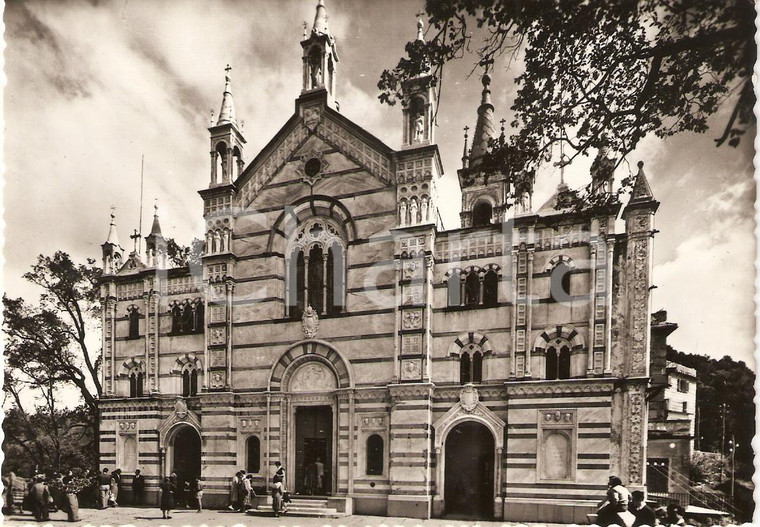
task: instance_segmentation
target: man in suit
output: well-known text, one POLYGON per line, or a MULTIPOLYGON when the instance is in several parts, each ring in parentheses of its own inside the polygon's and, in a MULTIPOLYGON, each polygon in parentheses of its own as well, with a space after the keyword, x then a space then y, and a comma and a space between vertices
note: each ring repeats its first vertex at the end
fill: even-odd
POLYGON ((140 469, 136 469, 132 482, 133 504, 136 505, 143 505, 144 501, 145 481, 145 477, 141 473, 140 469))

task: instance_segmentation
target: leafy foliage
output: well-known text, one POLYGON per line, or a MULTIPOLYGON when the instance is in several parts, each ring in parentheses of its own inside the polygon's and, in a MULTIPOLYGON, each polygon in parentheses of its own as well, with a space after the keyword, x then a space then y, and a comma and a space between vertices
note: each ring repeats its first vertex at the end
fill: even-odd
POLYGON ((24 278, 43 290, 35 306, 22 299, 3 296, 3 330, 5 337, 4 391, 7 408, 4 425, 6 435, 5 452, 23 452, 26 459, 40 467, 62 467, 67 457, 74 465, 92 461, 97 414, 97 399, 102 390, 98 373, 101 359, 100 354, 91 351, 88 346, 88 330, 99 315, 97 280, 102 272, 89 261, 88 265, 75 264, 65 252, 57 252, 51 257, 41 255, 24 278), (81 398, 81 406, 73 410, 59 407, 58 398, 61 389, 73 387, 81 398), (35 408, 27 408, 31 398, 35 408))
POLYGON ((172 237, 167 240, 167 257, 174 267, 200 266, 204 247, 204 241, 195 237, 189 246, 183 246, 177 243, 172 237))
MULTIPOLYGON (((492 168, 513 176, 535 172, 539 165, 552 157, 552 149, 562 142, 571 154, 559 162, 566 163, 606 144, 619 165, 646 135, 665 137, 682 132, 706 132, 709 117, 728 101, 734 107, 716 144, 738 145, 748 126, 754 125, 754 93, 750 78, 756 55, 754 40, 754 4, 749 0, 608 0, 566 1, 426 0, 426 10, 431 28, 426 42, 415 41, 406 46, 407 58, 401 58, 394 69, 384 71, 379 82, 381 102, 393 104, 402 99, 403 82, 429 67, 432 74, 431 83, 440 90, 445 64, 466 55, 476 35, 483 37, 477 46, 475 68, 489 71, 502 61, 510 64, 520 57, 525 69, 514 78, 520 87, 512 107, 515 113, 511 135, 503 142, 491 142, 492 168)), ((590 198, 589 187, 581 195, 590 198)))
POLYGON ((755 375, 742 360, 737 362, 727 355, 718 360, 698 355, 687 354, 668 348, 667 359, 695 369, 697 373, 697 407, 699 411, 697 424, 698 442, 698 450, 728 454, 730 450, 729 441, 732 437, 739 446, 736 451, 737 471, 743 475, 748 471, 751 475, 753 455, 751 443, 755 433, 755 418, 754 391, 755 375), (722 428, 724 405, 725 403, 725 436, 722 428))

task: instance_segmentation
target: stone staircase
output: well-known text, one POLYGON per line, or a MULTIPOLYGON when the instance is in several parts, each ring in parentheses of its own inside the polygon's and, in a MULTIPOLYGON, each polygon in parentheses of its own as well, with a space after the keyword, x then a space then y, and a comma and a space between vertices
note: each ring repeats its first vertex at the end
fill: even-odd
MULTIPOLYGON (((287 504, 287 511, 284 516, 306 517, 337 518, 347 515, 343 512, 340 512, 329 503, 328 498, 291 496, 291 503, 287 504)), ((272 503, 271 497, 267 498, 266 503, 260 504, 255 508, 246 511, 247 514, 255 516, 273 516, 272 503)))

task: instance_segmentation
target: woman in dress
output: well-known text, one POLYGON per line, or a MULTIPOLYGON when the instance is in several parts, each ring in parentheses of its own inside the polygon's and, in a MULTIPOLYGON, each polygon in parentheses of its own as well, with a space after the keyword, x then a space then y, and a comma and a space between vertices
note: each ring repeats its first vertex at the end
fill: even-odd
POLYGON ((176 487, 169 477, 166 477, 160 487, 161 491, 160 506, 162 513, 164 519, 170 519, 169 513, 171 509, 173 509, 175 504, 174 495, 176 491, 176 487))

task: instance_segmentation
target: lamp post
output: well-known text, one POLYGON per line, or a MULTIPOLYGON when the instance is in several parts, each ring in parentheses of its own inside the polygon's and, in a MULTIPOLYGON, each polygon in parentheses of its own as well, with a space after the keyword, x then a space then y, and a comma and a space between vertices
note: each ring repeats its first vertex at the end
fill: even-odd
POLYGON ((729 439, 729 445, 731 457, 731 493, 732 503, 734 498, 735 488, 735 452, 739 445, 735 442, 733 434, 730 441, 729 439))

